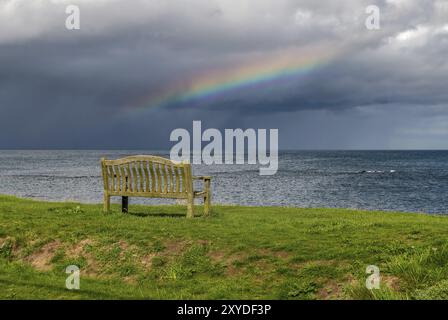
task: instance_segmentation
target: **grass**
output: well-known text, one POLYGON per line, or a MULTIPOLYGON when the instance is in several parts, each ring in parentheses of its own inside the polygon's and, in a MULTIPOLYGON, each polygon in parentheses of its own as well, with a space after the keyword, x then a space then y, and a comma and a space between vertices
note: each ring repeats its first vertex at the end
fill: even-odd
POLYGON ((101 205, 41 202, 0 195, 0 299, 447 299, 448 292, 448 217, 419 214, 364 211, 337 209, 314 209, 263 207, 215 206, 211 218, 184 219, 185 206, 143 206, 131 205, 129 215, 121 214, 117 205, 110 214, 101 213, 101 205), (81 290, 67 290, 65 267, 76 264, 81 270, 81 290), (365 286, 367 265, 377 265, 381 273, 381 289, 368 290, 365 286))

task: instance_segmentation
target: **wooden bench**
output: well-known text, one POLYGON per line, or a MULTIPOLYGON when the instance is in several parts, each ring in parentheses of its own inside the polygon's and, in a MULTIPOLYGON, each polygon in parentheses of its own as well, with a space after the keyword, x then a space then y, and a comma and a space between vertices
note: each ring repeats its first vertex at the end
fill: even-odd
POLYGON ((165 158, 154 156, 139 155, 122 158, 123 159, 111 160, 101 159, 102 172, 104 187, 104 212, 110 212, 110 200, 111 196, 122 196, 122 212, 127 212, 128 197, 170 198, 173 199, 187 199, 187 218, 194 217, 194 199, 199 197, 204 199, 204 215, 208 215, 211 208, 211 177, 207 176, 195 177, 192 176, 191 164, 185 162, 181 163, 177 163, 165 158), (202 180, 205 188, 201 191, 194 191, 193 180, 202 180))

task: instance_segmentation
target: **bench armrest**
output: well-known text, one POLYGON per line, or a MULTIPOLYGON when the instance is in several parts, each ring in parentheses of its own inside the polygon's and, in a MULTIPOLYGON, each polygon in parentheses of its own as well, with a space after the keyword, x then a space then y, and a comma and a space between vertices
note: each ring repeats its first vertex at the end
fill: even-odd
POLYGON ((203 181, 207 180, 211 180, 211 176, 193 176, 193 178, 192 176, 193 180, 205 180, 203 181))
POLYGON ((194 196, 197 197, 204 197, 204 202, 205 201, 207 201, 205 199, 210 199, 211 187, 211 176, 192 176, 192 179, 195 180, 202 180, 203 184, 203 188, 202 191, 194 191, 194 196))

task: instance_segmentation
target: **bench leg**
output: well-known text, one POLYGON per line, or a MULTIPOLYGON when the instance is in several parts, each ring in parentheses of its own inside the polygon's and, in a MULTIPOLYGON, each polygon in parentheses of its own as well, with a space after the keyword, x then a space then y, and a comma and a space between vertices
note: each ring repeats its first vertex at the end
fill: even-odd
POLYGON ((128 198, 127 196, 123 196, 122 199, 122 213, 128 213, 128 198))
POLYGON ((103 210, 106 214, 107 213, 110 211, 110 197, 109 195, 105 193, 104 195, 104 199, 103 210))
POLYGON ((210 197, 210 193, 206 193, 208 194, 204 197, 204 215, 207 216, 210 214, 211 201, 210 197))
POLYGON ((210 214, 211 204, 211 195, 210 180, 208 179, 204 181, 205 185, 205 193, 206 191, 204 198, 204 215, 207 216, 210 214))
POLYGON ((188 197, 187 202, 187 218, 193 218, 194 216, 194 199, 193 195, 192 195, 188 197))

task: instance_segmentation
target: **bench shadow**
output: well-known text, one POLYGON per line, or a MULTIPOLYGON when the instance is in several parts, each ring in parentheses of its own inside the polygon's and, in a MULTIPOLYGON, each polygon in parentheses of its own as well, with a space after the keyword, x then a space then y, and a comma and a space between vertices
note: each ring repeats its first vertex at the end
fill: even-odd
POLYGON ((129 212, 125 214, 140 217, 161 217, 180 218, 184 218, 186 217, 186 213, 167 213, 159 212, 161 213, 155 212, 129 212))

